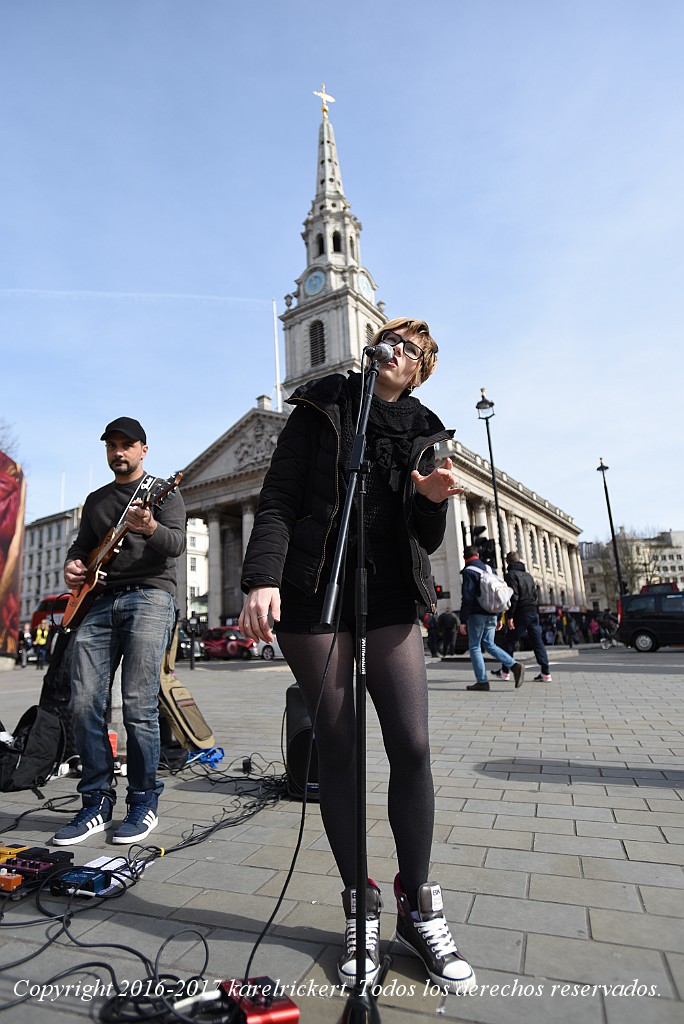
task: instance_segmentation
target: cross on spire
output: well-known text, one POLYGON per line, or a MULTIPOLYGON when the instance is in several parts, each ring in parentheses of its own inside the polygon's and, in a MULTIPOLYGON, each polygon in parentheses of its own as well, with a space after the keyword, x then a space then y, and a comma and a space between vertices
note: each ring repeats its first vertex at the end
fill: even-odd
POLYGON ((323 83, 321 87, 321 91, 314 90, 313 93, 322 100, 322 112, 324 121, 328 119, 328 102, 335 102, 335 98, 328 94, 325 89, 325 83, 323 83))

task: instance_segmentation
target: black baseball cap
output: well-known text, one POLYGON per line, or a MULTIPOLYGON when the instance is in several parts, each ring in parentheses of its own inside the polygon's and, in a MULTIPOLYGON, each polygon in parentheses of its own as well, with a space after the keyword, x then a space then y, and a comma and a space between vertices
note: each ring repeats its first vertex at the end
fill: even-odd
POLYGON ((146 433, 139 421, 129 417, 120 417, 108 423, 100 439, 103 441, 107 439, 109 435, 115 432, 119 432, 134 441, 140 441, 146 445, 146 433))

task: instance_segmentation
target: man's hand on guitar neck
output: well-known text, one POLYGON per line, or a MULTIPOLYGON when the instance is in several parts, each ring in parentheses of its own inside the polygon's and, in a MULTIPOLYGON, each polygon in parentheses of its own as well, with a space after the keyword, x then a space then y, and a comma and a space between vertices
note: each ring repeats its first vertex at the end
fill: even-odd
POLYGON ((87 567, 79 558, 66 563, 64 569, 64 577, 67 588, 71 590, 78 588, 85 582, 87 573, 87 567))
POLYGON ((157 528, 158 524, 154 518, 150 507, 144 507, 138 504, 133 504, 128 509, 125 522, 132 531, 139 533, 149 538, 153 535, 157 528))

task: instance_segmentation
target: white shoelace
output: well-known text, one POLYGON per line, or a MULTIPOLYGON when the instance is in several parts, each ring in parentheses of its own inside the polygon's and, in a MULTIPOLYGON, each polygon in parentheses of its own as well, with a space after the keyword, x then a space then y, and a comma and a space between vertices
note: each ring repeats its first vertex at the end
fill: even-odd
MULTIPOLYGON (((379 920, 366 919, 366 950, 374 952, 377 946, 379 933, 379 920)), ((356 921, 353 917, 347 920, 345 935, 345 945, 348 953, 356 953, 356 921)))
POLYGON ((432 920, 414 922, 416 928, 429 945, 435 955, 443 958, 449 954, 458 952, 456 945, 451 935, 446 919, 443 916, 432 920))

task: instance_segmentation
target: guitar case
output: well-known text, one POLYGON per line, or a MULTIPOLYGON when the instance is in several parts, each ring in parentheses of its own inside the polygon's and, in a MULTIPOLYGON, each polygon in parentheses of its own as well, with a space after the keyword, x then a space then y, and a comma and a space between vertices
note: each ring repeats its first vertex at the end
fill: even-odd
POLYGON ((174 741, 188 752, 212 749, 215 745, 214 735, 188 688, 180 682, 173 672, 177 647, 178 630, 176 628, 171 646, 165 655, 160 676, 159 704, 160 720, 160 730, 162 747, 172 746, 174 741))

